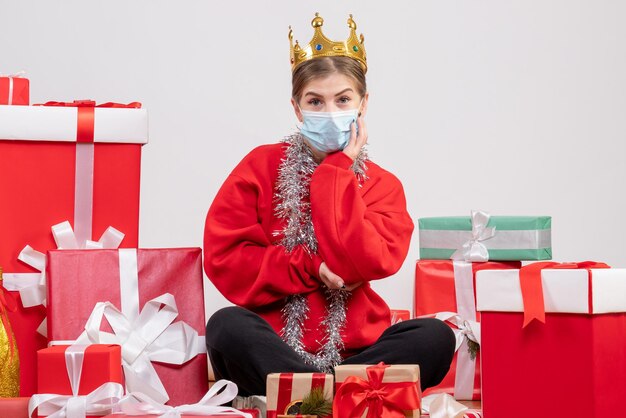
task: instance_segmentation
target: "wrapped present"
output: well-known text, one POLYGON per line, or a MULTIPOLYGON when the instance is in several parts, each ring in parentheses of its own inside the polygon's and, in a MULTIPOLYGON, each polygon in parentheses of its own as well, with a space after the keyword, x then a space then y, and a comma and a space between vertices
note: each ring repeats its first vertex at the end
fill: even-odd
POLYGON ((626 269, 610 269, 602 263, 534 263, 517 270, 487 270, 478 272, 476 279, 477 307, 481 312, 482 324, 482 378, 483 392, 482 407, 486 416, 520 418, 528 415, 523 408, 514 407, 510 397, 525 393, 532 398, 533 407, 547 417, 591 418, 613 416, 622 409, 622 402, 626 397, 626 363, 625 359, 626 333, 626 269))
POLYGON ((130 393, 120 400, 116 407, 119 413, 104 418, 121 418, 128 417, 143 418, 172 417, 189 418, 201 416, 204 417, 223 417, 260 418, 256 412, 251 413, 222 405, 233 400, 237 393, 237 386, 232 382, 225 380, 220 380, 214 384, 211 388, 202 398, 199 402, 192 404, 188 404, 175 407, 161 404, 142 392, 130 393))
POLYGON ((336 391, 333 403, 333 418, 355 418, 374 417, 387 418, 401 416, 419 418, 421 413, 421 396, 418 365, 385 365, 381 363, 377 365, 341 365, 335 367, 335 385, 336 391))
POLYGON ((321 388, 326 399, 332 402, 333 392, 333 378, 332 374, 317 373, 272 373, 267 376, 267 385, 266 389, 267 397, 267 418, 276 418, 280 415, 293 415, 297 413, 304 397, 310 393, 312 389, 321 388))
POLYGON ((392 310, 394 309, 390 310, 391 318, 391 325, 393 325, 400 322, 409 320, 411 314, 409 310, 392 310))
POLYGON ((121 360, 121 348, 117 345, 73 345, 71 346, 56 346, 38 351, 37 355, 38 365, 38 393, 31 398, 29 404, 29 417, 37 408, 39 416, 47 416, 55 414, 69 418, 102 415, 111 412, 113 406, 123 395, 121 360))
POLYGON ((427 389, 423 394, 448 393, 460 400, 480 400, 480 357, 477 351, 480 341, 479 323, 480 317, 476 310, 474 288, 474 279, 476 272, 487 269, 515 269, 521 266, 519 261, 470 263, 463 261, 429 260, 420 260, 416 262, 415 285, 415 317, 431 316, 442 320, 452 327, 457 339, 456 351, 450 370, 441 383, 435 387, 427 389))
POLYGON ((76 235, 74 247, 87 247, 89 240, 96 239, 112 226, 125 234, 123 247, 136 247, 138 243, 139 198, 141 147, 147 140, 147 112, 132 103, 130 108, 95 107, 92 102, 76 107, 54 106, 0 106, 0 151, 1 161, 0 191, 4 204, 0 206, 0 264, 5 268, 5 288, 20 293, 21 299, 16 312, 10 313, 20 354, 21 370, 21 396, 31 396, 36 390, 36 350, 46 347, 47 339, 37 332, 45 316, 45 277, 41 274, 45 269, 45 251, 58 247, 49 227, 69 221, 74 227, 76 235))
POLYGON ((546 260, 552 258, 551 239, 551 217, 545 216, 491 216, 485 212, 473 211, 470 217, 438 217, 422 218, 418 220, 419 228, 420 259, 455 259, 475 262, 493 260, 546 260))
POLYGON ((0 398, 0 410, 2 413, 2 418, 29 418, 28 413, 28 407, 29 397, 18 397, 16 398, 0 398))
POLYGON ((29 105, 29 80, 23 76, 24 72, 22 72, 10 75, 0 75, 0 105, 29 105))
POLYGON ((201 398, 208 390, 208 369, 204 336, 205 325, 204 312, 201 248, 175 248, 168 249, 72 250, 53 250, 48 252, 48 336, 52 342, 72 341, 98 343, 117 343, 121 345, 126 385, 129 391, 145 393, 159 402, 173 405, 190 404, 201 398))

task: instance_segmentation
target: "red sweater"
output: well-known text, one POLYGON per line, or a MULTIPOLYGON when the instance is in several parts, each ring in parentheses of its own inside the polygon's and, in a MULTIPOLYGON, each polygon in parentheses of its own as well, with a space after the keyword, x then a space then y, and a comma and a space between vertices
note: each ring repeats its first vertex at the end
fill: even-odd
POLYGON ((308 352, 316 353, 325 334, 320 322, 325 315, 326 301, 319 275, 319 267, 322 261, 348 284, 365 281, 354 290, 346 305, 347 321, 343 336, 345 356, 372 345, 390 324, 389 308, 380 296, 371 289, 369 281, 387 277, 397 272, 406 257, 414 225, 406 210, 406 203, 402 185, 396 177, 370 161, 366 162, 368 179, 360 188, 351 167, 353 161, 341 151, 326 157, 313 173, 310 184, 311 216, 318 243, 318 255, 311 256, 300 246, 289 253, 278 243, 283 235, 275 236, 274 232, 283 230, 285 222, 274 215, 274 201, 279 166, 288 145, 281 143, 258 147, 248 154, 229 175, 216 196, 207 215, 204 238, 205 268, 207 275, 221 293, 231 302, 256 312, 269 322, 278 334, 283 327, 281 313, 286 297, 293 294, 305 294, 310 310, 305 327, 304 343, 308 352))

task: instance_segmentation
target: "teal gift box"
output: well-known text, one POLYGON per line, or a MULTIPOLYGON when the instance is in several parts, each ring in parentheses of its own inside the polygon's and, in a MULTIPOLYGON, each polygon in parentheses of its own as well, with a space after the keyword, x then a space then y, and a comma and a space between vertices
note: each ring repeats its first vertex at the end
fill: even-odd
POLYGON ((552 258, 551 237, 551 216, 490 216, 484 212, 472 212, 472 216, 438 217, 419 218, 418 222, 419 228, 420 259, 456 259, 468 261, 507 260, 548 260, 552 258))

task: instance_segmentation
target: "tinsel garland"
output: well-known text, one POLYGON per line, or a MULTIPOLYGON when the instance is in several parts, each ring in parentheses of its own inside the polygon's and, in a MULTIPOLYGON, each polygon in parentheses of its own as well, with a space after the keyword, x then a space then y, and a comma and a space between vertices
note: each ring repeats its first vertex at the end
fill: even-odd
MULTIPOLYGON (((300 244, 310 254, 317 254, 318 244, 311 218, 311 209, 309 201, 311 176, 318 165, 315 161, 311 152, 300 133, 294 133, 283 140, 288 144, 285 156, 280 164, 275 199, 275 215, 286 221, 280 243, 289 253, 300 244)), ((327 303, 325 319, 320 323, 325 329, 325 335, 322 341, 322 346, 318 353, 313 354, 306 351, 303 343, 304 323, 308 316, 309 308, 306 299, 303 295, 292 295, 287 298, 285 306, 282 311, 282 317, 285 325, 282 331, 282 338, 307 364, 312 365, 321 371, 330 372, 342 359, 340 353, 344 346, 341 335, 346 321, 346 304, 351 292, 325 288, 327 303)), ((363 147, 351 167, 361 185, 367 179, 366 170, 367 151, 363 147)))

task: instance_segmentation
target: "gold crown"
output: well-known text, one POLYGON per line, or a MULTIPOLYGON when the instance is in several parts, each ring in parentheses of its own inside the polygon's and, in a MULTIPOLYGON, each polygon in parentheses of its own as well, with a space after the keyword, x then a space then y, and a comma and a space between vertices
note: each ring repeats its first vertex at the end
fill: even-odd
POLYGON ((317 12, 311 24, 315 32, 309 44, 302 48, 297 41, 293 44, 293 32, 290 25, 289 28, 290 52, 291 58, 292 72, 302 63, 309 60, 320 57, 343 56, 349 57, 359 61, 365 73, 367 70, 366 53, 364 47, 364 37, 362 33, 359 39, 356 34, 356 30, 357 26, 350 13, 347 23, 350 29, 350 35, 346 41, 335 42, 327 38, 322 31, 324 20, 317 12))

